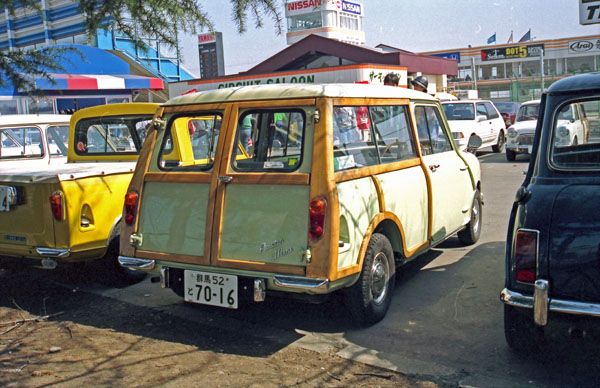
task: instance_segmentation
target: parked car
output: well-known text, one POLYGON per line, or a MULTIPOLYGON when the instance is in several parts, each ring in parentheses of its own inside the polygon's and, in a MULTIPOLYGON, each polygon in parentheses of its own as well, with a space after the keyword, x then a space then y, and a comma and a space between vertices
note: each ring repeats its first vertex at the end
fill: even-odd
POLYGON ((140 278, 142 274, 126 271, 118 265, 118 240, 124 196, 132 175, 147 128, 158 105, 154 104, 112 104, 83 109, 75 113, 71 118, 66 163, 44 167, 23 164, 17 168, 0 170, 0 255, 21 261, 31 260, 51 270, 61 263, 88 261, 103 258, 114 270, 115 279, 132 280, 140 278))
MULTIPOLYGON (((215 90, 177 97, 164 104, 150 132, 125 199, 120 264, 159 275, 162 287, 168 287, 189 302, 237 309, 243 297, 259 302, 272 293, 301 294, 311 297, 342 290, 349 310, 359 323, 372 323, 381 320, 387 312, 393 294, 396 268, 457 233, 463 244, 474 244, 480 236, 482 211, 480 167, 474 155, 457 152, 438 100, 426 94, 406 89, 372 85, 332 84, 324 85, 265 85, 215 90), (189 122, 201 117, 213 117, 204 134, 213 146, 199 153, 190 137, 189 122), (356 114, 367 109, 370 121, 359 128, 356 114)), ((481 144, 475 136, 472 146, 481 144)))
POLYGON ((520 103, 516 102, 494 102, 493 104, 495 105, 504 120, 506 127, 507 128, 515 122, 517 113, 520 105, 520 103))
MULTIPOLYGON (((517 154, 531 154, 533 142, 533 138, 537 124, 537 119, 540 101, 534 100, 523 104, 520 108, 516 123, 508 129, 507 134, 508 134, 506 146, 506 157, 508 161, 514 161, 517 154)), ((585 112, 584 103, 579 103, 570 105, 559 112, 558 119, 558 126, 555 140, 556 146, 566 146, 583 142, 587 142, 590 132, 590 126, 585 112)))
POLYGON ((0 171, 6 171, 12 168, 35 165, 41 168, 45 166, 65 163, 67 159, 67 150, 70 115, 55 115, 46 114, 42 115, 0 115, 0 171))
MULTIPOLYGON (((600 72, 565 78, 554 83, 542 97, 540 104, 540 124, 534 138, 532 152, 526 177, 516 196, 510 216, 507 240, 505 288, 501 291, 501 299, 504 303, 504 328, 506 340, 510 347, 520 351, 533 351, 542 344, 548 331, 564 329, 575 335, 584 333, 587 329, 600 327, 600 270, 598 263, 600 234, 600 215, 597 205, 600 201, 600 138, 591 136, 583 141, 564 143, 561 134, 565 120, 564 112, 577 112, 582 104, 596 108, 593 124, 598 126, 597 115, 600 99, 600 72)), ((598 133, 599 128, 590 128, 591 133, 598 133)))
POLYGON ((482 142, 480 149, 491 146, 494 152, 503 152, 505 143, 505 135, 506 127, 504 121, 496 108, 490 101, 482 100, 460 100, 462 101, 443 102, 443 108, 454 138, 461 151, 465 151, 470 150, 468 146, 470 137, 476 135, 481 138, 482 142))
POLYGON ((520 107, 515 122, 507 129, 506 150, 506 157, 508 161, 514 161, 517 154, 531 154, 533 143, 533 139, 537 123, 539 111, 540 100, 531 100, 523 103, 520 107))

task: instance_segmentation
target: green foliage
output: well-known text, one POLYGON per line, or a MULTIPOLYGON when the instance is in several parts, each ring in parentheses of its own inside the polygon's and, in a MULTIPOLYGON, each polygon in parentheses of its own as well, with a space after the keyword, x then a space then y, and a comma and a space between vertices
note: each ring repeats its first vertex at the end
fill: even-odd
MULTIPOLYGON (((203 0, 80 0, 80 8, 87 17, 84 22, 91 36, 99 29, 113 27, 123 35, 131 39, 137 49, 144 49, 145 45, 143 38, 155 39, 172 48, 177 48, 177 38, 179 33, 194 34, 202 30, 213 30, 213 24, 198 2, 203 0)), ((9 81, 21 90, 30 92, 35 89, 35 81, 30 76, 43 77, 53 82, 49 74, 60 70, 60 55, 65 49, 51 47, 39 50, 0 51, 0 86, 5 86, 9 81)), ((275 24, 277 34, 282 33, 282 19, 274 0, 229 0, 232 11, 232 21, 236 24, 239 34, 247 30, 247 21, 250 17, 258 28, 263 27, 263 16, 271 17, 275 24)), ((14 0, 0 0, 0 9, 7 8, 10 15, 14 15, 17 8, 14 0)), ((18 3, 36 10, 42 15, 40 0, 19 0, 18 3)))

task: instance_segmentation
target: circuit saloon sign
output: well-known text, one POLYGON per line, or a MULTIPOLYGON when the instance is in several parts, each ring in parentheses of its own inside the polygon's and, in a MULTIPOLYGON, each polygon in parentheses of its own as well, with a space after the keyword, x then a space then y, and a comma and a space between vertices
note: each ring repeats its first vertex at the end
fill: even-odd
POLYGON ((539 57, 541 53, 544 48, 544 44, 536 44, 532 45, 527 45, 506 47, 491 49, 487 49, 481 50, 481 57, 482 61, 487 61, 509 59, 514 59, 532 57, 539 57))

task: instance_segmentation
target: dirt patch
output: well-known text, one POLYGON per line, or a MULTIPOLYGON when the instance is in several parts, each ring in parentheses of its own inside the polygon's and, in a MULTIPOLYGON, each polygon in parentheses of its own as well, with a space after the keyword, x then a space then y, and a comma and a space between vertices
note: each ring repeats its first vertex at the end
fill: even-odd
POLYGON ((17 308, 0 307, 0 385, 7 387, 80 387, 84 386, 163 387, 317 387, 440 387, 434 382, 418 381, 393 372, 371 367, 337 357, 333 352, 327 354, 317 353, 292 346, 288 346, 266 357, 254 357, 204 350, 196 346, 167 341, 74 323, 54 317, 52 321, 34 316, 17 308))

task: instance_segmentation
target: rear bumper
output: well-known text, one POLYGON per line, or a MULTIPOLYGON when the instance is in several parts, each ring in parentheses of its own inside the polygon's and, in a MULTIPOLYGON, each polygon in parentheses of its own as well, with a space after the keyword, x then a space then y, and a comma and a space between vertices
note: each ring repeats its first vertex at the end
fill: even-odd
POLYGON ((106 251, 106 247, 102 248, 97 248, 80 251, 74 251, 70 248, 59 248, 51 247, 10 244, 0 244, 0 256, 32 259, 41 260, 46 258, 50 258, 60 262, 75 262, 92 260, 102 257, 106 251))
MULTIPOLYGON (((239 271, 226 268, 203 267, 194 269, 210 272, 225 273, 250 278, 263 279, 267 279, 268 289, 289 292, 300 292, 312 294, 324 294, 345 286, 353 283, 355 279, 353 277, 345 278, 343 282, 331 282, 327 279, 311 278, 301 276, 245 271, 239 271)), ((157 260, 119 256, 118 260, 121 265, 132 269, 153 272, 161 272, 161 277, 167 267, 155 261, 157 260)), ((165 284, 164 279, 161 279, 161 284, 165 284)))
POLYGON ((548 312, 554 312, 568 314, 600 317, 600 303, 590 303, 548 298, 548 293, 549 287, 547 281, 542 280, 538 280, 535 285, 534 295, 532 296, 513 291, 506 288, 501 291, 500 298, 503 303, 517 307, 532 309, 534 310, 534 321, 539 325, 546 325, 548 318, 548 312))

